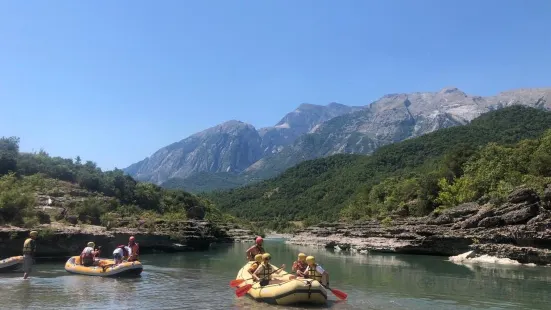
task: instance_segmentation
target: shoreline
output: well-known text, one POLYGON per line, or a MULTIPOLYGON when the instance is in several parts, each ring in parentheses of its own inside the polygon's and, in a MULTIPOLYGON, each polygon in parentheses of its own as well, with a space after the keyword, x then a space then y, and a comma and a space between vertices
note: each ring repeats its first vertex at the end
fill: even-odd
POLYGON ((508 201, 498 206, 490 204, 480 205, 476 203, 468 203, 423 217, 395 218, 389 223, 383 223, 375 220, 352 224, 346 223, 326 223, 306 228, 294 234, 286 243, 297 245, 310 245, 338 251, 346 251, 362 253, 378 253, 418 254, 451 257, 469 253, 467 259, 473 259, 483 257, 494 257, 500 259, 509 259, 520 263, 544 266, 551 264, 551 189, 546 190, 544 197, 540 198, 532 189, 520 188, 510 193, 508 201))
POLYGON ((97 246, 101 246, 103 256, 111 256, 110 254, 119 244, 128 244, 128 238, 133 235, 140 246, 140 253, 145 254, 159 252, 173 252, 204 251, 209 249, 212 244, 218 244, 242 242, 247 242, 253 239, 254 235, 250 230, 238 228, 232 224, 217 224, 206 221, 194 220, 186 220, 186 221, 170 222, 157 221, 155 229, 119 228, 108 229, 102 226, 86 225, 67 225, 58 223, 44 224, 32 229, 10 226, 0 226, 0 259, 21 255, 22 247, 31 230, 36 230, 40 233, 37 242, 37 250, 36 257, 39 261, 63 259, 80 254, 88 241, 93 241, 97 246))

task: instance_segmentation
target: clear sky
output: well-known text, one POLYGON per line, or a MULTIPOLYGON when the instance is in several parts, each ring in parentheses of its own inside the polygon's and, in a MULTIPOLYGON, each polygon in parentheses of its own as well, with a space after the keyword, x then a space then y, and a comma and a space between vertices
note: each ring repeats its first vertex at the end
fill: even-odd
POLYGON ((512 88, 551 86, 551 1, 478 0, 474 1, 425 0, 267 0, 233 1, 229 0, 133 1, 2 1, 0 5, 0 136, 20 136, 22 151, 44 149, 54 156, 73 157, 79 155, 85 160, 94 160, 104 169, 123 168, 148 156, 161 147, 180 140, 193 133, 230 119, 238 119, 260 127, 272 125, 302 102, 325 104, 334 101, 351 105, 365 105, 387 93, 419 91, 436 91, 446 86, 455 86, 470 94, 489 95, 512 88))

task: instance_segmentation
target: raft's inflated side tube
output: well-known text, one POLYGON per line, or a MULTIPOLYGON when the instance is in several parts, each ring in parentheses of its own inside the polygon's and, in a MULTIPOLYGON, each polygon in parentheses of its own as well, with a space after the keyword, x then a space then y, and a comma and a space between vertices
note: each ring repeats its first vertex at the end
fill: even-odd
POLYGON ((114 260, 108 259, 100 259, 99 266, 93 266, 87 267, 80 264, 80 256, 75 256, 70 258, 66 263, 65 268, 66 271, 71 273, 85 275, 107 277, 137 276, 143 271, 143 265, 138 261, 128 262, 124 262, 115 266, 114 265, 114 260))
MULTIPOLYGON (((273 281, 274 284, 271 284, 261 287, 259 283, 249 279, 253 277, 248 271, 252 262, 249 262, 239 271, 236 279, 247 279, 239 287, 249 284, 253 285, 251 289, 247 292, 247 295, 257 301, 280 305, 305 304, 326 304, 327 300, 327 293, 325 288, 317 281, 309 279, 291 279, 292 275, 284 271, 272 275, 277 281, 273 281)), ((272 265, 274 271, 280 267, 272 265)))
POLYGON ((0 261, 0 272, 5 272, 14 271, 20 269, 22 266, 23 260, 23 256, 13 256, 15 257, 11 257, 1 260, 0 261))

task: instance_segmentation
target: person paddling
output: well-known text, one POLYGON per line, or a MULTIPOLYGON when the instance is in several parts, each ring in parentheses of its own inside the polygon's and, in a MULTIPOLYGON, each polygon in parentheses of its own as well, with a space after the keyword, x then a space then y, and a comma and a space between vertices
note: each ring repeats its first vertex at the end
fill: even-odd
POLYGON ((123 262, 123 259, 128 259, 128 257, 132 254, 131 252, 131 248, 127 246, 123 245, 119 245, 113 252, 113 256, 115 265, 117 265, 123 262))
POLYGON ((255 239, 255 245, 249 248, 246 252, 246 256, 249 261, 254 261, 255 259, 255 255, 259 254, 263 254, 266 253, 262 245, 263 245, 263 238, 259 236, 255 239))
POLYGON ((309 256, 307 257, 306 258, 306 262, 308 266, 304 272, 305 278, 307 278, 319 281, 322 285, 329 286, 329 274, 319 265, 315 263, 315 257, 313 256, 309 256))
POLYGON ((131 250, 131 254, 129 258, 128 259, 129 262, 134 261, 138 261, 139 259, 139 244, 135 242, 135 237, 130 235, 129 240, 128 246, 131 250))
POLYGON ((98 257, 100 253, 98 250, 95 250, 95 243, 93 242, 88 242, 86 247, 83 250, 80 255, 80 261, 83 266, 93 266, 95 263, 96 257, 98 257))
POLYGON ((262 254, 259 254, 255 255, 255 262, 251 264, 251 266, 248 270, 249 273, 252 274, 255 272, 258 267, 262 262, 262 254))
MULTIPOLYGON (((252 275, 253 279, 256 281, 260 281, 260 286, 265 286, 269 284, 270 280, 272 280, 272 274, 275 273, 279 273, 282 271, 280 270, 276 272, 274 271, 272 265, 270 264, 271 256, 269 253, 265 253, 261 255, 263 261, 252 275)), ((285 264, 284 264, 279 268, 281 269, 285 268, 285 264)))
POLYGON ((32 266, 33 264, 36 251, 36 241, 35 241, 38 236, 38 231, 31 231, 28 238, 25 241, 23 247, 23 268, 24 274, 23 279, 27 279, 29 275, 32 270, 32 266))
POLYGON ((306 254, 302 253, 300 253, 299 252, 297 261, 294 262, 292 266, 292 271, 296 273, 296 276, 300 277, 304 277, 304 273, 306 269, 308 266, 306 262, 306 254))

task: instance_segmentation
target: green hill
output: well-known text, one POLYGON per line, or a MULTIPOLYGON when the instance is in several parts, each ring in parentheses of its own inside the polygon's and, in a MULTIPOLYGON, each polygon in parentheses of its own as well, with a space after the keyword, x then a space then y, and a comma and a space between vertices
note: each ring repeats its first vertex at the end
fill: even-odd
POLYGON ((53 220, 79 222, 84 224, 105 225, 121 222, 131 226, 140 223, 162 219, 167 220, 204 219, 219 222, 231 219, 206 200, 181 190, 168 190, 149 183, 137 182, 121 170, 108 171, 104 172, 91 161, 83 162, 78 156, 75 160, 49 156, 44 150, 35 154, 19 152, 19 139, 15 137, 1 137, 0 142, 0 225, 5 224, 32 227, 40 223, 48 223, 53 220), (52 197, 56 204, 48 203, 48 197, 52 197), (39 206, 46 206, 46 208, 36 208, 39 206))
MULTIPOLYGON (((485 146, 492 142, 504 145, 512 145, 524 139, 536 139, 551 127, 551 113, 531 108, 515 106, 484 114, 467 125, 443 129, 433 133, 380 148, 370 156, 352 155, 339 155, 304 162, 286 171, 278 177, 245 187, 211 193, 203 195, 212 200, 222 210, 249 220, 275 223, 279 228, 288 221, 306 220, 311 223, 322 220, 333 221, 340 217, 350 220, 368 216, 384 216, 397 211, 411 215, 425 215, 444 203, 438 196, 445 188, 442 179, 452 182, 464 174, 465 166, 483 151, 485 146)), ((486 189, 480 189, 478 194, 471 197, 487 194, 486 189)))
POLYGON ((161 184, 161 187, 169 189, 180 189, 195 193, 212 191, 214 189, 225 190, 245 185, 257 181, 245 175, 222 172, 218 173, 200 172, 184 179, 185 178, 172 178, 161 184))

